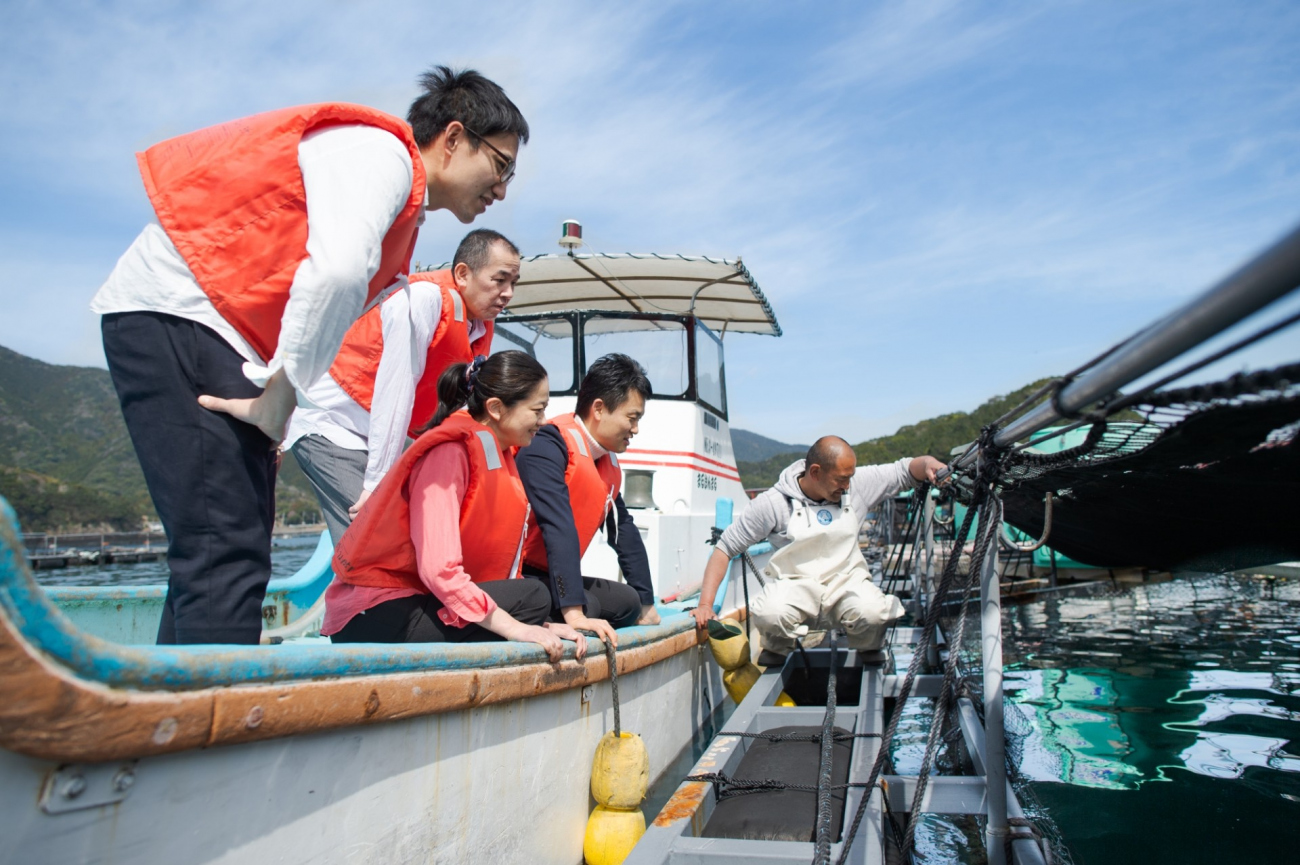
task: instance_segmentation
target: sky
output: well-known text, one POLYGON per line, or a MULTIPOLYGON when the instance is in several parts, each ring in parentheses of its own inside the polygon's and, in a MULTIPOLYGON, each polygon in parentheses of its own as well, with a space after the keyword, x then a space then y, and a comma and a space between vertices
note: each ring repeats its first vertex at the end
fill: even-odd
MULTIPOLYGON (((791 443, 834 432, 856 442, 941 413, 968 409, 1036 379, 1064 372, 1193 298, 1300 222, 1300 5, 1293 2, 1065 2, 625 3, 355 2, 70 3, 6 1, 0 14, 0 344, 54 364, 105 365, 90 298, 151 215, 133 153, 167 137, 258 111, 317 101, 352 100, 404 116, 420 72, 437 63, 474 67, 504 86, 533 129, 508 195, 475 223, 504 232, 528 255, 555 252, 561 219, 578 218, 592 250, 696 254, 742 259, 774 306, 783 338, 731 334, 725 342, 731 424, 791 443)), ((1300 330, 1294 327, 1201 374, 1202 379, 1300 359, 1300 330)), ((444 212, 429 216, 415 255, 426 264, 446 261, 466 228, 444 212)), ((1293 295, 1233 332, 1300 310, 1293 295)))

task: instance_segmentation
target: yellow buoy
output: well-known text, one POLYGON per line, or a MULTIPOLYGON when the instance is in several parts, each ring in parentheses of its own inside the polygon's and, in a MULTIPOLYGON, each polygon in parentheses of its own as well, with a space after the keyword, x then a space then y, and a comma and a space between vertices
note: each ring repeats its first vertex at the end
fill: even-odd
POLYGON ((798 704, 784 691, 782 691, 779 696, 774 705, 781 707, 793 707, 798 704))
POLYGON ((710 621, 708 627, 710 649, 719 667, 725 670, 735 670, 750 662, 750 650, 749 643, 738 623, 730 619, 710 621))
POLYGON ((642 739, 636 734, 623 731, 617 739, 612 731, 602 737, 595 752, 591 781, 592 796, 600 805, 617 809, 629 809, 638 807, 644 799, 647 792, 649 763, 648 753, 642 739))
POLYGON ((738 669, 725 671, 722 677, 724 685, 735 703, 739 705, 758 680, 761 674, 760 669, 752 663, 748 663, 738 669))
POLYGON ((583 851, 586 865, 620 865, 629 854, 646 829, 646 821, 639 807, 627 810, 610 808, 598 804, 589 819, 584 836, 583 851))

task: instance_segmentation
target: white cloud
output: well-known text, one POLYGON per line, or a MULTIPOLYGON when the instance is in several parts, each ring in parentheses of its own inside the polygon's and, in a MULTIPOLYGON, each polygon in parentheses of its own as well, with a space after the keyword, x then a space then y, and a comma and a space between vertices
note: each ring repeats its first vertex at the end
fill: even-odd
MULTIPOLYGON (((534 133, 509 196, 479 221, 511 236, 528 253, 551 251, 560 218, 577 217, 595 249, 742 256, 773 303, 787 338, 728 338, 731 406, 765 435, 805 442, 830 421, 864 437, 927 413, 963 408, 1084 359, 1216 278, 1299 216, 1300 70, 1290 47, 1300 19, 1284 5, 1257 13, 1263 24, 1224 36, 1215 9, 1200 6, 1162 27, 1159 13, 1063 5, 994 11, 953 2, 884 3, 832 19, 765 8, 708 10, 685 4, 226 3, 6 7, 0 13, 0 186, 25 208, 0 205, 0 299, 6 306, 0 342, 54 361, 93 362, 99 351, 88 299, 148 214, 131 153, 160 138, 251 112, 306 101, 349 99, 403 114, 418 71, 435 62, 474 66, 503 84, 527 114, 534 133), (32 301, 29 288, 54 261, 59 269, 58 313, 32 301), (1180 76, 1166 73, 1166 57, 1146 63, 1133 45, 1162 48, 1188 65, 1180 76), (724 24, 744 11, 752 44, 730 44, 724 24), (800 413, 776 408, 798 393, 816 406, 800 413)), ((435 213, 422 233, 417 256, 426 263, 445 261, 466 227, 435 213)))

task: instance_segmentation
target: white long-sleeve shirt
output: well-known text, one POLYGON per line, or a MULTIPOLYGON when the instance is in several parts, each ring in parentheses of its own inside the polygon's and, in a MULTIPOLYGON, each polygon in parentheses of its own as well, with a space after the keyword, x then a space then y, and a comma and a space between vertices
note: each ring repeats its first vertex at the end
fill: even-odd
MULTIPOLYGON (((414 403, 416 386, 424 375, 427 353, 441 317, 442 295, 437 283, 416 280, 390 295, 380 306, 383 349, 377 370, 370 412, 354 400, 327 374, 308 390, 307 399, 314 405, 298 407, 291 417, 283 446, 289 448, 304 435, 321 435, 340 448, 369 451, 363 489, 374 490, 405 448, 414 403)), ((480 338, 487 330, 482 320, 467 321, 470 343, 480 338)))
MULTIPOLYGON (((296 270, 283 316, 276 354, 265 363, 235 328, 220 315, 161 226, 151 222, 132 243, 92 301, 90 310, 99 314, 144 311, 164 313, 195 321, 214 330, 245 359, 244 374, 260 386, 282 367, 302 402, 307 391, 328 369, 348 328, 364 310, 369 283, 381 264, 382 240, 409 199, 415 171, 407 146, 391 132, 363 124, 331 127, 305 135, 298 146, 298 160, 305 188, 308 229, 307 257, 296 270)), ((389 289, 406 284, 403 276, 389 289)))

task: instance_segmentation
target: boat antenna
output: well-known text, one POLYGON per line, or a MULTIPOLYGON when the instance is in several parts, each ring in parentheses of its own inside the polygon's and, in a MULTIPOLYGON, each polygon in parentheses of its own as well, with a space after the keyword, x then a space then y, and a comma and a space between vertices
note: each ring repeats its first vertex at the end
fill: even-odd
POLYGON ((568 253, 572 257, 574 254, 574 249, 583 244, 581 223, 573 219, 567 219, 562 222, 561 231, 561 236, 558 241, 559 245, 567 249, 568 253))

